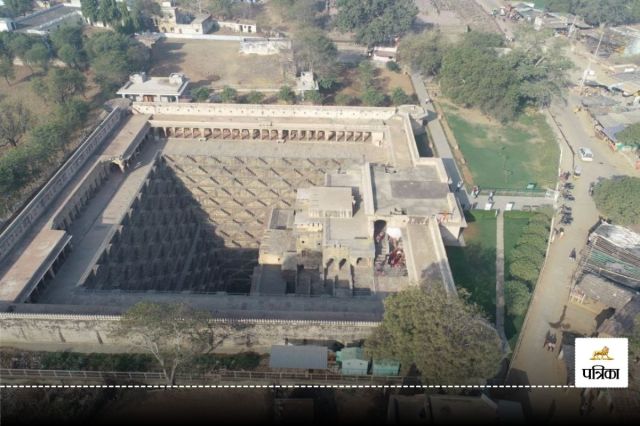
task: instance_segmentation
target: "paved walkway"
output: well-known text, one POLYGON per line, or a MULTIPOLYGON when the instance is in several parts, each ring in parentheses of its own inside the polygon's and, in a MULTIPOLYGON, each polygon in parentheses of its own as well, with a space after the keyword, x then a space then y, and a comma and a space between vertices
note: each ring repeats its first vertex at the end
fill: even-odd
MULTIPOLYGON (((511 384, 566 384, 567 377, 564 362, 558 359, 558 348, 552 353, 545 351, 543 345, 546 333, 550 330, 560 338, 563 330, 576 328, 577 324, 571 324, 566 315, 572 276, 577 263, 569 261, 569 252, 575 248, 579 253, 586 243, 589 228, 597 222, 598 214, 594 202, 588 194, 589 184, 601 177, 609 177, 622 174, 637 174, 624 159, 609 150, 606 144, 593 136, 592 127, 585 115, 572 113, 580 98, 569 93, 567 105, 554 105, 551 111, 567 140, 574 150, 581 146, 591 148, 596 159, 590 163, 583 163, 576 159, 576 164, 581 164, 583 171, 582 176, 577 180, 573 180, 575 201, 568 203, 573 208, 574 220, 573 225, 565 226, 565 236, 557 239, 551 244, 546 261, 537 284, 521 333, 519 341, 515 349, 507 382, 511 384)), ((530 403, 536 412, 545 413, 559 406, 558 397, 550 393, 542 392, 531 395, 530 403)), ((563 159, 562 170, 569 170, 573 157, 567 154, 563 159)))
POLYGON ((503 349, 507 352, 511 351, 505 334, 504 327, 505 304, 504 295, 504 214, 499 212, 497 216, 496 227, 497 232, 496 235, 496 328, 503 344, 503 349))

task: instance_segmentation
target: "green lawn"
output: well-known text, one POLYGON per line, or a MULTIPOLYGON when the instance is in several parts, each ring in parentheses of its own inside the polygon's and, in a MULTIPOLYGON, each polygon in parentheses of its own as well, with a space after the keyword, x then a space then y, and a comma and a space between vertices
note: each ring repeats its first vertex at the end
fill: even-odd
POLYGON ((464 110, 448 105, 443 105, 450 128, 453 132, 473 178, 474 184, 486 189, 525 189, 528 183, 535 183, 539 189, 553 186, 557 172, 559 150, 552 131, 541 114, 522 115, 518 121, 507 125, 473 123, 464 118, 464 110))
POLYGON ((471 295, 470 300, 479 305, 490 320, 495 322, 495 299, 496 271, 495 267, 496 255, 496 223, 495 212, 475 210, 467 214, 468 227, 464 232, 466 247, 446 247, 448 258, 455 282, 457 287, 466 289, 471 295))

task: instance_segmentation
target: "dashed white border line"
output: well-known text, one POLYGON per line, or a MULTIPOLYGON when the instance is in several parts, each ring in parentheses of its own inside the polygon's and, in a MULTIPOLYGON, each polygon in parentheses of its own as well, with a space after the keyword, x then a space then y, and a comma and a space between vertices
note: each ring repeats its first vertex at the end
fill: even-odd
POLYGON ((155 385, 112 385, 108 384, 90 385, 58 384, 46 385, 42 384, 34 385, 16 385, 0 384, 0 388, 153 388, 176 389, 217 388, 260 388, 264 389, 273 388, 402 388, 425 389, 455 388, 462 389, 470 388, 477 389, 536 389, 540 388, 551 389, 576 389, 575 385, 391 385, 344 385, 340 384, 332 385, 296 385, 280 384, 258 385, 155 385))

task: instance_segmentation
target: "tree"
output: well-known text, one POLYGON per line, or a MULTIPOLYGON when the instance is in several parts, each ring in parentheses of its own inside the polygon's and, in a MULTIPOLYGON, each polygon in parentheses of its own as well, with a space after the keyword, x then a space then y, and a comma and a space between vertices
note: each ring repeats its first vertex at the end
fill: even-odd
POLYGON ((84 93, 85 89, 86 79, 80 71, 74 69, 62 68, 54 68, 48 72, 44 78, 39 79, 34 82, 34 90, 45 99, 58 104, 62 104, 68 101, 77 94, 84 93))
POLYGON ((319 78, 329 77, 335 75, 336 71, 336 67, 337 49, 335 44, 332 40, 325 36, 321 30, 314 28, 307 28, 296 33, 293 41, 294 56, 300 69, 313 71, 319 78))
POLYGON ((344 32, 355 32, 355 38, 358 43, 372 46, 382 43, 391 43, 395 37, 399 37, 409 30, 417 13, 418 9, 412 0, 373 0, 369 1, 355 0, 337 0, 336 4, 338 11, 336 22, 338 29, 344 32))
POLYGON ((120 23, 122 17, 120 8, 118 6, 115 0, 99 0, 99 11, 98 15, 100 20, 105 26, 110 25, 115 27, 116 25, 120 23))
POLYGON ((91 25, 98 21, 100 14, 99 0, 81 0, 81 11, 83 16, 88 20, 91 25))
POLYGON ((232 103, 236 101, 237 97, 237 90, 228 86, 225 86, 220 94, 220 98, 223 103, 232 103))
POLYGON ((47 153, 48 157, 43 157, 49 162, 55 157, 51 154, 61 151, 65 152, 66 143, 67 143, 70 132, 63 124, 55 121, 51 121, 33 128, 30 134, 30 145, 39 147, 42 151, 47 153))
POLYGON ((373 86, 375 75, 375 69, 373 65, 372 65, 370 61, 365 60, 358 64, 358 72, 360 83, 364 89, 373 86))
POLYGON ((506 307, 510 315, 517 316, 521 316, 526 313, 531 297, 531 293, 528 286, 524 283, 519 281, 507 281, 504 287, 504 291, 506 307))
POLYGON ((210 89, 207 87, 199 87, 195 89, 192 89, 191 94, 191 95, 197 103, 198 102, 206 102, 209 100, 210 94, 210 89))
POLYGON ((86 53, 84 49, 84 41, 82 33, 82 27, 78 25, 64 25, 51 34, 51 39, 54 47, 57 53, 57 57, 71 67, 82 69, 86 66, 86 53))
POLYGON ((278 93, 278 99, 286 103, 291 104, 295 103, 296 97, 296 96, 291 87, 284 85, 286 86, 281 86, 278 93))
POLYGON ((401 40, 398 47, 397 57, 399 62, 406 64, 415 72, 420 72, 426 76, 431 75, 437 75, 441 67, 444 53, 446 49, 446 44, 443 39, 440 32, 432 31, 427 31, 416 35, 408 35, 401 40))
POLYGON ((16 147, 24 135, 30 128, 34 121, 34 115, 20 102, 13 103, 5 102, 0 105, 0 142, 3 146, 7 144, 16 147))
POLYGON ((157 361, 169 385, 175 384, 176 373, 180 367, 185 367, 191 363, 199 356, 214 349, 226 337, 212 326, 208 312, 194 310, 183 303, 161 304, 146 302, 139 302, 122 315, 115 331, 116 335, 127 339, 136 348, 151 354, 157 361))
POLYGON ((60 124, 70 132, 81 127, 85 122, 88 116, 89 111, 89 107, 88 103, 79 99, 71 99, 57 106, 55 113, 55 121, 60 124))
POLYGON ((514 119, 522 109, 518 78, 511 64, 499 57, 495 49, 502 45, 502 39, 495 34, 475 33, 473 36, 467 34, 460 43, 448 49, 444 55, 440 75, 440 83, 444 94, 457 103, 467 107, 478 107, 485 113, 493 116, 501 121, 506 121, 514 119))
POLYGON ((475 383, 479 380, 491 378, 498 372, 502 355, 500 347, 500 340, 496 332, 483 317, 476 305, 468 303, 466 295, 461 292, 460 297, 451 297, 446 294, 441 284, 434 283, 423 289, 414 287, 394 294, 384 300, 384 317, 382 323, 365 342, 365 350, 376 359, 389 358, 400 361, 405 372, 414 364, 421 374, 423 383, 450 384, 475 383))
POLYGON ((250 91, 246 96, 246 101, 250 104, 261 104, 265 97, 266 96, 262 93, 257 91, 250 91))
POLYGON ((150 61, 150 50, 134 39, 115 32, 100 32, 90 37, 85 44, 85 48, 95 75, 95 80, 101 87, 104 93, 108 93, 117 89, 128 77, 132 73, 146 70, 150 61))
POLYGON ((367 106, 383 106, 386 100, 386 96, 373 87, 368 87, 365 91, 362 96, 362 102, 367 106))
POLYGON ((398 87, 393 90, 391 97, 392 103, 395 105, 401 105, 410 104, 413 102, 412 101, 411 97, 406 94, 402 89, 398 87))
POLYGON ((602 215, 612 220, 614 223, 622 225, 630 225, 640 223, 640 177, 622 176, 609 179, 603 179, 595 185, 593 197, 597 208, 602 215))
POLYGON ((25 14, 33 9, 33 4, 32 0, 4 0, 4 5, 6 9, 12 17, 14 17, 25 14))
POLYGON ((11 58, 3 54, 0 58, 0 75, 7 81, 7 85, 11 85, 10 80, 15 78, 15 72, 13 63, 11 58))
POLYGON ((592 25, 598 25, 602 23, 606 23, 615 26, 640 22, 640 4, 637 0, 548 0, 545 3, 545 9, 549 11, 571 13, 576 14, 584 18, 586 22, 592 25))
POLYGON ((47 71, 49 62, 50 55, 48 50, 44 44, 39 42, 34 44, 31 48, 24 53, 23 58, 25 62, 29 67, 36 66, 42 69, 42 71, 47 71))
POLYGON ((640 123, 635 123, 628 126, 617 134, 616 137, 619 141, 626 145, 632 146, 640 149, 640 123))
POLYGON ((272 0, 272 2, 278 12, 284 19, 293 23, 300 28, 306 28, 316 25, 316 15, 319 9, 320 2, 317 0, 272 0))

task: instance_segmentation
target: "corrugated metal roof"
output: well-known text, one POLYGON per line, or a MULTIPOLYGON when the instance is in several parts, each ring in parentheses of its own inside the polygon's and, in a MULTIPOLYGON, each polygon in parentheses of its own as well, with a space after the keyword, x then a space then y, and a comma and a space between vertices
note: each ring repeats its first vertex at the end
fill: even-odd
POLYGON ((271 349, 270 363, 269 364, 271 368, 287 368, 310 369, 326 369, 328 365, 328 348, 319 346, 311 346, 273 345, 271 349))

